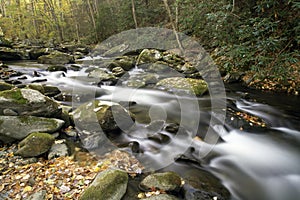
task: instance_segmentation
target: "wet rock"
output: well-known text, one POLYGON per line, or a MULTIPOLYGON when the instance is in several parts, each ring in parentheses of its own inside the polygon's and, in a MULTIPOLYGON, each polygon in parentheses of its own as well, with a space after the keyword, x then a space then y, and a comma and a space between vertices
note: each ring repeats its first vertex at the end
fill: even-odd
POLYGON ((15 87, 12 85, 4 82, 0 82, 0 91, 9 90, 13 89, 15 87))
POLYGON ((47 64, 61 64, 61 65, 70 63, 74 63, 74 57, 65 53, 59 52, 60 51, 55 51, 48 55, 44 55, 39 57, 38 59, 38 63, 47 64))
POLYGON ((128 177, 127 173, 119 170, 115 170, 109 169, 99 173, 91 185, 87 188, 79 199, 80 200, 100 200, 98 199, 120 200, 124 195, 126 191, 128 182, 128 177))
POLYGON ((27 198, 25 199, 28 200, 45 200, 46 198, 47 192, 44 190, 40 190, 42 191, 39 191, 33 194, 27 198))
POLYGON ((119 67, 116 67, 112 69, 112 74, 117 77, 119 77, 123 76, 126 72, 123 68, 119 67))
POLYGON ((166 90, 170 92, 182 93, 184 94, 200 96, 207 92, 208 91, 208 87, 207 83, 203 80, 193 79, 189 78, 175 77, 170 77, 172 78, 167 78, 160 81, 156 84, 156 87, 160 89, 166 90))
POLYGON ((69 155, 68 150, 68 148, 66 144, 64 143, 56 143, 52 145, 50 149, 48 154, 48 158, 49 160, 55 158, 60 157, 64 157, 69 155))
POLYGON ((212 199, 216 197, 221 200, 230 199, 230 194, 226 188, 221 184, 220 180, 219 180, 211 174, 206 171, 197 169, 197 170, 193 169, 191 170, 185 171, 182 175, 183 179, 185 180, 185 184, 183 188, 184 195, 186 200, 196 200, 200 199, 201 200, 212 199))
POLYGON ((21 60, 23 57, 22 52, 20 52, 17 50, 6 47, 0 47, 0 60, 7 61, 17 60, 21 60))
POLYGON ((0 114, 4 115, 3 110, 8 108, 14 111, 20 115, 28 115, 44 117, 59 117, 61 113, 61 111, 58 106, 59 106, 58 103, 48 97, 44 96, 43 94, 38 91, 30 89, 11 89, 13 90, 8 90, 0 92, 0 114))
POLYGON ((177 173, 173 172, 166 172, 162 173, 157 173, 149 175, 143 179, 141 183, 140 182, 140 187, 143 189, 150 190, 154 188, 165 191, 175 191, 179 189, 181 185, 181 179, 179 175, 177 173))
POLYGON ((32 60, 37 60, 40 56, 47 55, 50 53, 48 48, 31 48, 28 53, 29 53, 29 58, 32 60))
POLYGON ((57 88, 59 87, 48 85, 43 85, 44 91, 44 95, 49 97, 53 97, 61 93, 61 91, 57 88))
POLYGON ((47 69, 47 71, 51 72, 60 71, 67 72, 67 68, 65 66, 61 65, 56 65, 52 66, 49 66, 47 69))
POLYGON ((113 81, 111 82, 115 83, 117 82, 117 78, 114 75, 107 72, 103 69, 97 69, 99 68, 95 69, 89 72, 88 77, 91 77, 99 79, 101 81, 113 81))
POLYGON ((146 86, 146 83, 144 81, 135 79, 130 79, 124 83, 126 86, 134 88, 142 88, 146 86))
POLYGON ((145 63, 153 63, 162 59, 163 58, 163 54, 159 51, 155 49, 144 49, 140 54, 137 59, 137 60, 136 64, 139 65, 145 63))
POLYGON ((73 110, 72 115, 76 128, 80 130, 82 137, 83 135, 87 136, 87 141, 83 140, 84 145, 86 145, 86 148, 96 148, 106 137, 102 132, 108 132, 118 130, 119 128, 123 129, 128 129, 133 125, 134 117, 129 111, 124 108, 119 104, 111 102, 95 100, 95 101, 88 102, 80 106, 74 111, 73 110))
POLYGON ((23 157, 34 157, 42 154, 48 151, 51 147, 54 142, 55 138, 51 135, 47 133, 32 133, 19 143, 19 148, 15 154, 15 155, 19 155, 23 157))
POLYGON ((64 122, 64 121, 56 119, 50 118, 46 118, 30 116, 0 116, 0 138, 4 143, 8 143, 16 140, 20 140, 24 138, 33 132, 42 132, 53 133, 58 130, 63 126, 64 122))
POLYGON ((159 195, 154 195, 148 198, 143 198, 143 200, 178 200, 180 199, 172 195, 165 194, 161 194, 159 195))

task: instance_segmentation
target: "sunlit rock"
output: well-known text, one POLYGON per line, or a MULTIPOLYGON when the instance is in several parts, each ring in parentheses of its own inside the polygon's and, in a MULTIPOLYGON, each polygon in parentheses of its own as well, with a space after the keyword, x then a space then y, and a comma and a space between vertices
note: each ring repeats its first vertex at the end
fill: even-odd
POLYGON ((172 92, 179 94, 186 94, 191 95, 200 96, 207 92, 208 90, 208 86, 206 82, 204 80, 187 78, 179 77, 170 77, 172 78, 167 78, 160 81, 156 84, 156 87, 167 91, 172 92))

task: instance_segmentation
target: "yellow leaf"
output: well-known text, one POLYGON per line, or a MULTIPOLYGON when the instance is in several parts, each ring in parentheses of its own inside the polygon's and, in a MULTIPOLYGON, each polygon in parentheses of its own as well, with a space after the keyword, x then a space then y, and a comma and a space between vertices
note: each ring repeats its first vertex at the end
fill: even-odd
POLYGON ((23 192, 28 192, 32 190, 32 187, 30 186, 26 186, 23 190, 23 192))

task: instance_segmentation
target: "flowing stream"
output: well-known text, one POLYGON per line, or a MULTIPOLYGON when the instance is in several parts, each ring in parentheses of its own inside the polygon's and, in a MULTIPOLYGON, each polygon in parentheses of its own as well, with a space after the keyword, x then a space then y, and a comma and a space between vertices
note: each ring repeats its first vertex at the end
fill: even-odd
MULTIPOLYGON (((149 89, 134 89, 111 86, 104 86, 98 87, 96 81, 86 77, 85 68, 78 72, 69 69, 67 73, 61 72, 46 72, 47 65, 43 65, 32 62, 24 62, 20 63, 10 63, 9 66, 18 71, 24 72, 26 77, 22 82, 29 83, 38 80, 48 84, 57 86, 66 94, 76 98, 77 93, 81 93, 80 103, 93 98, 125 103, 137 117, 136 127, 127 134, 123 134, 115 140, 119 143, 136 142, 143 153, 142 159, 149 159, 155 167, 163 166, 167 169, 177 170, 182 176, 185 170, 197 167, 188 161, 182 163, 173 161, 180 152, 185 152, 198 163, 198 167, 207 171, 215 175, 230 192, 232 199, 250 200, 255 199, 290 200, 300 198, 300 116, 299 97, 248 90, 238 85, 228 85, 226 101, 228 107, 237 112, 247 113, 259 117, 267 124, 267 129, 247 124, 241 124, 237 116, 227 115, 224 126, 210 123, 214 117, 209 96, 197 98, 187 98, 161 91, 149 89), (196 135, 202 137, 210 127, 220 138, 218 144, 209 144, 200 140, 189 140, 189 127, 194 126, 195 116, 199 116, 196 135), (156 120, 159 131, 170 139, 169 146, 147 139, 150 131, 142 124, 150 124, 156 120), (176 122, 188 130, 183 134, 173 135, 163 130, 161 132, 159 122, 166 123, 176 122), (203 157, 200 152, 209 149, 210 153, 203 157), (39 73, 41 77, 33 77, 33 70, 39 73), (152 149, 159 149, 162 153, 158 155, 152 149), (82 96, 83 92, 89 95, 82 96), (170 166, 164 166, 169 162, 170 166), (250 93, 245 96, 245 92, 250 93)), ((62 104, 77 106, 76 101, 67 101, 62 104)), ((191 175, 197 177, 197 169, 191 175)), ((151 129, 155 134, 156 128, 151 129)))

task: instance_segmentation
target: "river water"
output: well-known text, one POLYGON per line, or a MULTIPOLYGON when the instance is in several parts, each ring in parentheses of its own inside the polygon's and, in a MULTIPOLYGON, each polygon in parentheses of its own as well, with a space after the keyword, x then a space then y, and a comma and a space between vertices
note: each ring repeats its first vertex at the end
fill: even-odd
MULTIPOLYGON (((145 164, 150 163, 149 167, 171 169, 177 171, 182 175, 184 170, 189 166, 196 168, 189 160, 196 161, 198 167, 214 174, 229 191, 232 199, 249 200, 255 199, 290 200, 298 199, 300 195, 300 97, 281 94, 265 93, 244 88, 238 84, 226 86, 226 106, 235 112, 246 113, 260 118, 266 123, 266 127, 262 128, 241 120, 237 116, 227 113, 224 125, 210 122, 216 117, 211 107, 211 102, 209 96, 197 98, 189 98, 170 94, 166 92, 150 89, 134 89, 111 86, 104 86, 98 87, 96 81, 87 78, 83 68, 80 72, 69 69, 67 73, 46 71, 47 65, 42 65, 32 62, 23 62, 21 63, 9 63, 9 66, 18 71, 24 72, 27 79, 22 79, 23 84, 39 80, 43 83, 58 86, 66 95, 73 96, 73 102, 69 101, 61 102, 64 104, 73 106, 74 108, 83 102, 93 98, 124 103, 137 117, 136 126, 128 132, 115 139, 117 143, 135 142, 139 144, 140 151, 137 155, 145 164), (185 128, 184 133, 175 135, 161 129, 162 125, 176 123, 185 128), (201 140, 195 140, 196 136, 202 138, 210 127, 219 138, 217 143, 210 144, 201 140), (166 137, 169 142, 156 142, 149 139, 149 130, 154 135, 158 132, 166 137), (173 161, 181 152, 189 158, 184 164, 173 161), (194 125, 197 120, 197 131, 191 137, 189 128, 194 125), (33 77, 33 71, 37 71, 40 77, 33 77), (200 117, 195 121, 195 116, 200 117), (76 98, 82 98, 75 102, 76 98), (206 152, 204 157, 202 152, 206 152)), ((197 176, 196 170, 191 176, 197 176)))

